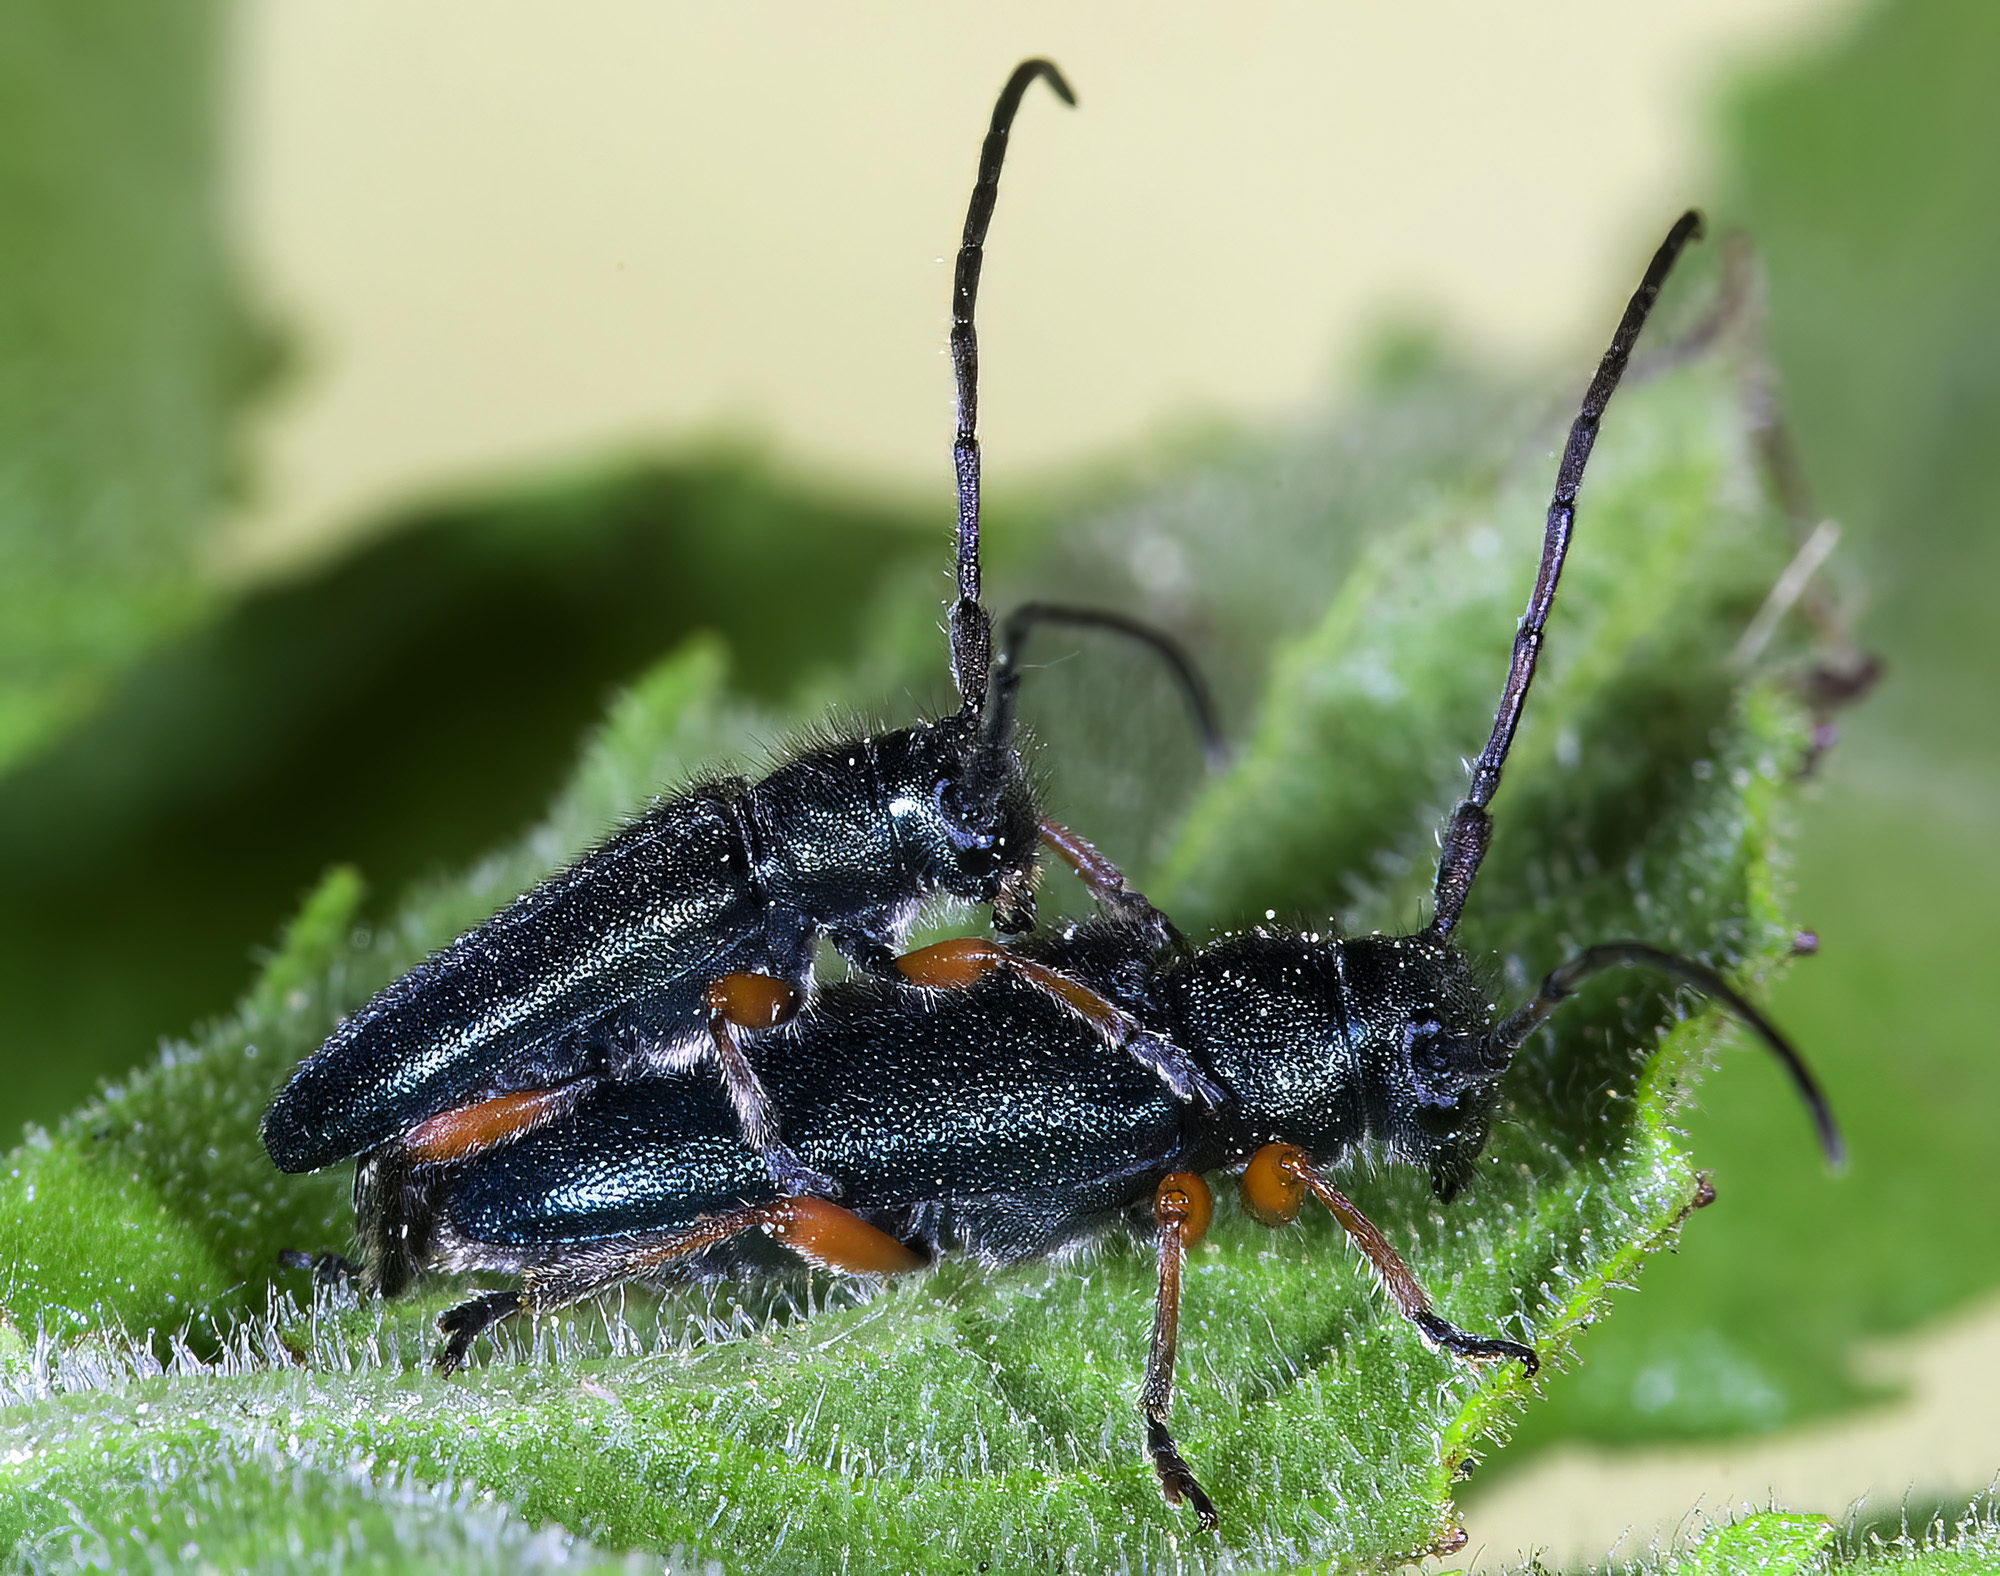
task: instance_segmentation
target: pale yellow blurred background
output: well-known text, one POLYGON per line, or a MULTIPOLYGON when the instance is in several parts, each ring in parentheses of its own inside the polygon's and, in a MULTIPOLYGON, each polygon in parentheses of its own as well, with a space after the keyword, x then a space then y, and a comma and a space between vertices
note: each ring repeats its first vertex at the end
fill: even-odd
POLYGON ((1739 69, 1839 25, 1849 0, 1694 0, 1649 7, 1588 0, 1189 4, 687 4, 653 0, 265 0, 244 7, 236 103, 238 225, 258 293, 298 337, 302 373, 264 436, 260 494, 224 548, 235 568, 282 565, 413 494, 594 449, 720 432, 761 435, 786 459, 869 484, 946 491, 951 397, 942 350, 951 254, 991 96, 1018 57, 1047 53, 1072 77, 1082 108, 1032 103, 1015 138, 982 300, 987 474, 1002 492, 1138 439, 1187 414, 1284 412, 1325 389, 1384 314, 1419 314, 1475 348, 1537 362, 1586 358, 1656 234, 1706 187, 1705 106, 1739 69))
MULTIPOLYGON (((1019 123, 992 240, 981 314, 987 473, 996 491, 1022 490, 1192 418, 1287 413, 1327 394, 1370 332, 1388 318, 1419 318, 1500 362, 1584 366, 1663 225, 1710 189, 1706 107, 1739 73, 1841 26, 1850 0, 1691 0, 1651 7, 1582 1, 1169 5, 667 4, 662 0, 258 0, 244 7, 235 93, 236 221, 254 292, 297 340, 298 375, 260 430, 257 492, 226 538, 223 567, 236 574, 281 572, 415 497, 604 451, 748 435, 788 465, 873 488, 947 498, 951 389, 943 352, 950 257, 992 94, 1018 57, 1047 53, 1072 77, 1082 108, 1068 113, 1038 92, 1019 123)), ((1920 1471, 1968 1493, 1999 1403, 2000 1310, 1888 1357, 1914 1384, 1907 1403, 1819 1435, 1600 1458, 1563 1453, 1469 1510, 1470 1560, 1516 1561, 1538 1542, 1571 1559, 1639 1552, 1698 1504, 1713 1515, 1769 1500, 1837 1514, 1862 1493, 1892 1503, 1920 1471)))

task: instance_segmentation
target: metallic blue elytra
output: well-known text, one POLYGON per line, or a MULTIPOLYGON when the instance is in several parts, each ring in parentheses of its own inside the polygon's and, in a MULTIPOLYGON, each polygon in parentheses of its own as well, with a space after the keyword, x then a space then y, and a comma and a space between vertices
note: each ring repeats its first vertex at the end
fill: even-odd
MULTIPOLYGON (((1106 1054, 1100 1037, 1044 994, 1001 974, 970 990, 933 993, 875 982, 826 986, 809 1012, 771 1037, 768 1085, 790 1140, 805 1163, 835 1180, 842 1205, 906 1238, 918 1216, 927 1223, 914 1236, 934 1250, 961 1249, 1009 1260, 1052 1252, 1051 1229, 1090 1234, 1097 1210, 1124 1208, 1153 1165, 1185 1144, 1184 1106, 1133 1060, 1106 1054)), ((456 1237, 509 1251, 671 1229, 710 1214, 780 1195, 749 1153, 728 1141, 727 1109, 709 1081, 693 1073, 598 1087, 566 1116, 461 1168, 448 1185, 442 1222, 456 1237)))
POLYGON ((920 903, 938 894, 973 902, 1019 901, 1032 877, 1038 831, 1035 808, 1016 757, 978 843, 961 847, 936 791, 980 745, 977 719, 965 715, 805 751, 759 782, 719 778, 664 802, 398 980, 354 1014, 295 1073, 264 1117, 263 1140, 280 1170, 311 1171, 377 1148, 430 1116, 509 1090, 535 1090, 596 1078, 619 1081, 694 1065, 708 1058, 708 985, 723 974, 750 971, 805 985, 822 934, 865 969, 888 967, 920 903))

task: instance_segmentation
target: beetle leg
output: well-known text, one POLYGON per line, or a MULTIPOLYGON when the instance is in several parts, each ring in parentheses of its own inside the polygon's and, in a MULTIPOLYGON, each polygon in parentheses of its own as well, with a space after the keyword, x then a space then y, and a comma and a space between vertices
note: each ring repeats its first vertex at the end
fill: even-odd
POLYGON ((548 1089, 514 1091, 438 1113, 413 1126, 400 1140, 410 1165, 464 1161, 518 1138, 571 1110, 593 1081, 586 1079, 548 1089))
POLYGON ((1169 1430, 1183 1265, 1186 1249, 1202 1238, 1213 1215, 1213 1195, 1200 1177, 1192 1173, 1173 1173, 1159 1182, 1154 1199, 1158 1269, 1158 1284, 1152 1338, 1138 1403, 1146 1419, 1147 1445, 1167 1503, 1193 1505, 1200 1529, 1211 1530, 1219 1523, 1215 1508, 1182 1458, 1169 1430))
POLYGON ((1142 894, 1130 888, 1121 869, 1084 837, 1050 819, 1039 822, 1040 841, 1068 865, 1097 904, 1115 917, 1136 924, 1158 939, 1162 946, 1184 944, 1184 940, 1168 918, 1142 894))
POLYGON ((857 923, 830 928, 827 935, 841 956, 851 965, 865 974, 881 977, 893 975, 896 961, 895 949, 878 923, 857 923))
POLYGON ((764 1233, 818 1266, 856 1275, 892 1275, 924 1268, 929 1260, 848 1210, 822 1198, 804 1195, 728 1211, 700 1219, 690 1226, 573 1245, 552 1262, 528 1269, 524 1277, 523 1304, 534 1312, 548 1311, 586 1298, 618 1284, 639 1279, 752 1230, 764 1233))
POLYGON ((1458 1328, 1434 1313, 1429 1296, 1401 1256, 1367 1217, 1317 1171, 1302 1149, 1286 1144, 1270 1144, 1259 1149, 1242 1176, 1241 1187, 1246 1209, 1267 1224, 1276 1225, 1296 1219, 1308 1189, 1319 1198, 1366 1257, 1397 1308, 1431 1344, 1465 1358, 1501 1358, 1521 1361, 1528 1377, 1538 1372, 1539 1358, 1531 1347, 1499 1338, 1477 1336, 1458 1328))
POLYGON ((1110 1048, 1123 1051, 1160 1079, 1177 1099, 1215 1109, 1229 1103, 1229 1094, 1199 1069, 1178 1045, 1142 1027, 1133 1016, 1095 991, 1055 969, 1017 955, 992 942, 972 937, 942 942, 897 958, 897 968, 916 985, 936 989, 967 989, 992 973, 1004 971, 1060 1004, 1093 1028, 1110 1048))
POLYGON ((342 1255, 329 1251, 312 1254, 300 1250, 287 1248, 280 1251, 279 1262, 286 1267, 311 1271, 315 1285, 330 1286, 353 1280, 361 1273, 361 1267, 342 1255))
POLYGON ((354 1182, 357 1235, 362 1247, 364 1283, 384 1296, 397 1295, 424 1271, 436 1240, 436 1207, 428 1179, 437 1176, 431 1168, 461 1164, 522 1138, 570 1112, 598 1080, 589 1076, 550 1088, 510 1091, 436 1113, 358 1159, 354 1182))
POLYGON ((522 1303, 520 1295, 512 1291, 494 1291, 474 1298, 447 1311, 439 1317, 438 1325, 448 1342, 433 1364, 439 1375, 449 1375, 462 1365, 479 1335, 520 1310, 522 1303))
POLYGON ((1197 1067, 1179 1045, 1142 1027, 1133 1016, 1109 1000, 1057 970, 994 948, 1000 962, 992 966, 1004 967, 1022 981, 1063 1004, 1098 1032, 1109 1047, 1125 1051, 1133 1060, 1159 1078, 1177 1099, 1213 1110, 1229 1104, 1229 1094, 1197 1067))
POLYGON ((544 1313, 581 1301, 621 1283, 640 1280, 669 1265, 751 1231, 760 1231, 814 1265, 852 1275, 885 1276, 926 1268, 929 1259, 851 1212, 822 1198, 799 1195, 699 1219, 693 1226, 575 1245, 549 1263, 526 1270, 521 1291, 495 1291, 478 1296, 444 1313, 438 1322, 448 1341, 436 1361, 437 1372, 449 1374, 462 1364, 477 1336, 517 1312, 544 1313))
POLYGON ((786 980, 755 973, 732 973, 718 978, 708 987, 709 1028, 723 1088, 736 1114, 746 1144, 760 1153, 778 1185, 793 1194, 838 1194, 839 1186, 831 1179, 805 1166, 779 1137, 777 1121, 766 1090, 751 1065, 738 1037, 739 1031, 757 1032, 772 1029, 796 1016, 802 1003, 799 993, 786 980))

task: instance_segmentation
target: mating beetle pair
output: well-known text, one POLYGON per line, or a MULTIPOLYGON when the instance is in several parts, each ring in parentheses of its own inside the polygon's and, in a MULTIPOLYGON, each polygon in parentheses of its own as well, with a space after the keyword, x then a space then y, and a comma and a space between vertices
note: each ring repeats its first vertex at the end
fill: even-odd
POLYGON ((359 1153, 356 1192, 368 1272, 384 1292, 429 1269, 520 1275, 522 1287, 479 1296, 445 1316, 447 1369, 500 1317, 561 1306, 626 1281, 753 1274, 806 1260, 861 1274, 895 1273, 957 1250, 997 1264, 1058 1254, 1118 1228, 1150 1232, 1158 1251, 1157 1315, 1141 1396, 1149 1453, 1168 1499, 1216 1516, 1168 1429, 1183 1257, 1213 1209, 1203 1173, 1238 1171, 1249 1209, 1271 1221, 1296 1217, 1309 1191, 1332 1209, 1428 1341, 1465 1357, 1538 1361, 1532 1348, 1445 1322, 1386 1239, 1331 1184, 1329 1170, 1359 1144, 1426 1170, 1441 1197, 1460 1187, 1482 1146, 1512 1054, 1584 977, 1611 966, 1658 967, 1728 1004, 1785 1059, 1836 1154, 1831 1116, 1797 1056, 1749 1004, 1705 967, 1633 941, 1593 946, 1549 975, 1533 1000, 1499 1022, 1452 937, 1487 847, 1492 801, 1536 666, 1596 428, 1667 272, 1697 226, 1687 215, 1659 249, 1592 383, 1561 463, 1539 572, 1488 743, 1445 830, 1430 925, 1412 937, 1329 939, 1256 931, 1193 949, 1083 841, 1037 821, 1011 737, 1019 640, 990 663, 991 630, 979 601, 973 308, 983 236, 1015 107, 1038 75, 1068 96, 1046 62, 1019 68, 995 108, 955 279, 953 349, 959 383, 960 575, 949 633, 962 710, 941 722, 805 753, 758 784, 720 783, 669 801, 376 998, 303 1065, 266 1118, 266 1141, 281 1167, 303 1170, 359 1153), (992 904, 999 929, 1026 931, 1036 841, 1061 851, 1101 901, 1098 921, 1006 945, 963 940, 896 957, 918 903, 938 893, 992 904), (824 933, 871 977, 811 992, 811 946, 824 933))

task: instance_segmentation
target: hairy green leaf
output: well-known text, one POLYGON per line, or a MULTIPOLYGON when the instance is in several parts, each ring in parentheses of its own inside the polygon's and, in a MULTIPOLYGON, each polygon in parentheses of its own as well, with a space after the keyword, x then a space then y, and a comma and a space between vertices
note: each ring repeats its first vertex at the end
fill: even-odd
MULTIPOLYGON (((1861 1533, 1851 1524, 1843 1529, 1827 1516, 1772 1510, 1750 1514, 1709 1530, 1686 1551, 1618 1568, 1638 1576, 1862 1576, 1866 1573, 1901 1576, 1986 1576, 2000 1567, 2000 1531, 1989 1503, 1969 1510, 1952 1525, 1941 1518, 1913 1529, 1907 1524, 1887 1536, 1861 1533)), ((1539 1566, 1529 1566, 1522 1576, 1539 1576, 1539 1566)))

